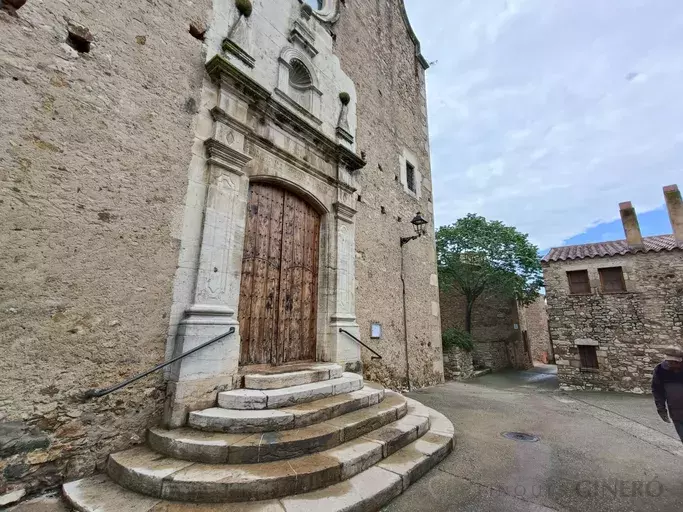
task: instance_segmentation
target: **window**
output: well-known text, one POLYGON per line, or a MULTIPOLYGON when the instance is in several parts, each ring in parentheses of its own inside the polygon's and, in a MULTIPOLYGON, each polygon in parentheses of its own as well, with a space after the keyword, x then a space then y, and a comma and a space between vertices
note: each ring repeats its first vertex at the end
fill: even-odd
POLYGON ((586 345, 579 345, 578 348, 580 359, 580 365, 582 369, 599 369, 596 350, 596 346, 586 345))
POLYGON ((622 267, 613 267, 609 268, 602 268, 598 269, 601 283, 601 291, 604 293, 621 293, 626 292, 626 289, 622 267))
POLYGON ((591 292, 590 283, 587 270, 579 270, 577 271, 568 271, 567 273, 569 284, 571 294, 590 294, 591 292))
POLYGON ((415 167, 410 163, 406 161, 406 183, 409 190, 416 193, 415 172, 415 167))

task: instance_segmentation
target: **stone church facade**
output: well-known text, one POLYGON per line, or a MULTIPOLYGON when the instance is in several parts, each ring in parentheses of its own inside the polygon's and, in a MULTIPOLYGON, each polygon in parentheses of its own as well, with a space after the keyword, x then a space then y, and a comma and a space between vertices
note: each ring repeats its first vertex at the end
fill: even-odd
POLYGON ((642 237, 635 209, 630 202, 620 203, 620 211, 626 239, 599 243, 553 248, 542 260, 548 307, 549 326, 561 387, 565 389, 607 390, 640 393, 649 391, 654 367, 664 358, 663 349, 670 345, 681 345, 683 340, 683 204, 677 185, 664 187, 664 194, 674 234, 642 237))
POLYGON ((243 368, 313 361, 335 362, 393 388, 424 386, 443 382, 425 86, 426 63, 400 0, 385 2, 324 0, 311 6, 298 0, 200 1, 176 4, 125 1, 112 4, 84 1, 75 10, 64 4, 28 3, 16 12, 0 11, 0 78, 5 107, 0 141, 1 237, 0 325, 3 354, 0 370, 0 493, 19 488, 31 494, 100 469, 107 454, 141 441, 145 427, 162 422, 168 426, 183 425, 188 412, 215 402, 217 392, 238 386, 243 368), (101 399, 83 399, 86 389, 105 387, 234 329, 232 334, 159 374, 101 399), (398 241, 414 234, 410 221, 420 211, 429 221, 427 234, 403 246, 398 241), (377 361, 351 337, 359 338, 383 357, 377 361))

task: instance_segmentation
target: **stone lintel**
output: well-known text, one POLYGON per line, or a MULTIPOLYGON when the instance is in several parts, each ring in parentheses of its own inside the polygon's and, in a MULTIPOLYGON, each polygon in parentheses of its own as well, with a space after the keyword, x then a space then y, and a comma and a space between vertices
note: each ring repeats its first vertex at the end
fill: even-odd
POLYGON ((599 342, 595 340, 591 339, 576 339, 574 342, 576 346, 599 346, 599 342))

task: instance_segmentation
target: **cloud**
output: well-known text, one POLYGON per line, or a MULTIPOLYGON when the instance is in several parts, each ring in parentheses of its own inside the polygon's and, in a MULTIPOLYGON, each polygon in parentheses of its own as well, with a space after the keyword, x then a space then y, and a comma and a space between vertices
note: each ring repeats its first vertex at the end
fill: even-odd
POLYGON ((683 12, 677 0, 620 0, 617 8, 611 0, 429 0, 406 0, 408 11, 426 59, 439 62, 427 73, 436 223, 447 224, 472 211, 517 227, 541 247, 553 246, 596 225, 618 218, 618 202, 632 200, 640 213, 657 208, 663 201, 661 186, 676 182, 683 174, 683 103, 680 99, 683 65, 679 49, 683 47, 683 12))

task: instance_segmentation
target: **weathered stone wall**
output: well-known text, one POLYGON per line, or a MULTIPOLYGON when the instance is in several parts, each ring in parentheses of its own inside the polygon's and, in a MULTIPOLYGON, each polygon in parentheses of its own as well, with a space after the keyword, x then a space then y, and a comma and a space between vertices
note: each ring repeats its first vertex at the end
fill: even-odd
POLYGON ((410 221, 419 210, 429 219, 428 235, 404 246, 410 375, 413 386, 424 386, 443 382, 443 374, 435 248, 426 102, 425 73, 416 56, 416 47, 404 18, 402 1, 378 2, 371 0, 356 0, 341 5, 341 15, 334 29, 336 36, 335 48, 344 70, 354 80, 358 102, 357 150, 365 155, 368 164, 358 174, 356 242, 356 293, 357 315, 362 339, 372 345, 384 358, 379 362, 370 361, 370 354, 363 350, 366 377, 393 387, 406 386, 406 365, 403 318, 400 238, 415 234, 410 221), (417 194, 410 194, 402 183, 407 154, 421 176, 417 194), (378 340, 369 340, 373 321, 382 324, 382 337, 378 340))
POLYGON ((683 340, 683 252, 673 251, 555 262, 544 264, 551 338, 553 342, 560 382, 563 387, 635 392, 640 393, 649 389, 653 368, 662 358, 661 349, 670 344, 680 344, 683 340), (623 267, 627 293, 603 294, 599 291, 600 285, 598 267, 623 267), (588 269, 592 292, 590 295, 570 295, 566 271, 588 269), (581 344, 595 343, 599 366, 597 371, 581 370, 577 342, 581 344))
POLYGON ((474 369, 472 357, 472 353, 456 347, 450 347, 452 348, 445 349, 443 358, 444 362, 444 372, 446 380, 462 380, 470 378, 474 374, 474 369))
MULTIPOLYGON (((530 355, 526 352, 522 337, 522 326, 516 302, 493 295, 485 295, 478 298, 474 305, 472 317, 472 334, 475 344, 472 356, 475 367, 488 367, 495 371, 508 368, 526 369, 532 366, 530 355)), ((463 296, 454 290, 441 290, 440 298, 442 321, 442 329, 455 328, 465 330, 465 302, 463 296)))
POLYGON ((202 20, 209 14, 210 0, 185 3, 124 1, 113 2, 84 1, 76 3, 28 1, 15 18, 0 10, 0 96, 3 102, 0 135, 0 341, 0 493, 22 486, 30 494, 93 471, 111 453, 141 440, 146 426, 157 421, 163 400, 162 377, 157 375, 104 399, 81 402, 77 396, 86 388, 107 386, 163 360, 173 277, 178 257, 174 219, 186 193, 193 124, 203 70, 202 43, 188 33, 190 20, 202 20), (67 16, 89 29, 95 38, 90 53, 79 53, 67 44, 67 16))
POLYGON ((527 332, 532 359, 536 361, 547 363, 552 359, 552 348, 549 335, 548 320, 545 296, 540 295, 531 305, 519 308, 521 329, 527 332))

